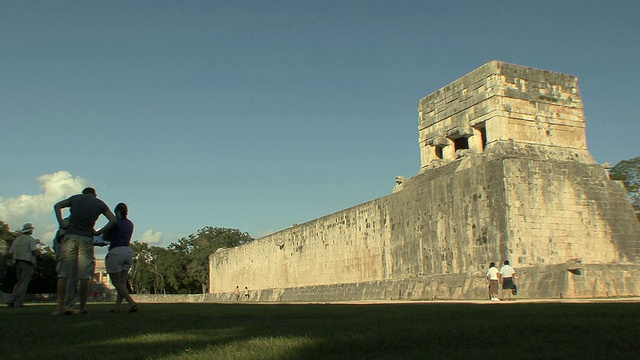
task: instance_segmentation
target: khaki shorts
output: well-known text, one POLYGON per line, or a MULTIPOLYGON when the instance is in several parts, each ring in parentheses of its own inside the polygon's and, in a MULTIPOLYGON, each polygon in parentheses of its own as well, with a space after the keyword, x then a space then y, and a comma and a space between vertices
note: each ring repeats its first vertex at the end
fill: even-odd
POLYGON ((57 264, 58 277, 63 278, 68 278, 72 277, 77 273, 77 278, 81 280, 89 280, 93 276, 95 268, 95 264, 93 240, 91 237, 87 237, 71 234, 66 234, 61 241, 61 248, 60 257, 57 264))
POLYGON ((489 290, 490 294, 497 294, 499 289, 499 280, 490 280, 489 283, 489 290))
POLYGON ((120 246, 110 250, 105 259, 105 263, 108 274, 118 273, 123 271, 127 271, 131 269, 133 262, 133 252, 130 246, 120 246))

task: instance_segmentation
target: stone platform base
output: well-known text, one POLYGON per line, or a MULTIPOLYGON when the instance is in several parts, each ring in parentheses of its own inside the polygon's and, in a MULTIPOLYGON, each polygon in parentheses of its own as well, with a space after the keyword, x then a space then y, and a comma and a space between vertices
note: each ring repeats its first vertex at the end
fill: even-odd
MULTIPOLYGON (((450 275, 427 276, 396 280, 274 289, 250 289, 250 301, 271 302, 338 302, 388 300, 400 301, 437 300, 483 300, 487 298, 487 284, 483 274, 454 274, 450 275)), ((517 268, 518 295, 513 297, 519 299, 594 299, 640 297, 640 265, 628 264, 563 264, 540 267, 517 268)), ((233 292, 180 295, 133 295, 137 302, 174 303, 232 302, 236 301, 233 292)))
MULTIPOLYGON (((251 301, 282 302, 323 302, 373 300, 464 300, 486 299, 487 295, 487 285, 484 274, 453 274, 445 275, 418 277, 406 279, 345 284, 324 285, 277 289, 265 289, 251 290, 251 301)), ((640 265, 606 264, 564 264, 517 269, 518 298, 527 299, 576 299, 622 297, 633 297, 640 296, 640 265)), ((206 294, 206 301, 234 301, 233 292, 206 294)))

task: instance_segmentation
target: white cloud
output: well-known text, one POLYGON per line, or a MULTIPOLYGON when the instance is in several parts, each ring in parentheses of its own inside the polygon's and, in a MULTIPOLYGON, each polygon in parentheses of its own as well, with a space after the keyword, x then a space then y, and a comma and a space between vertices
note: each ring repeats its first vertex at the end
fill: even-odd
POLYGON ((57 202, 70 196, 81 192, 83 188, 92 185, 88 180, 78 177, 73 177, 68 171, 60 171, 55 173, 42 175, 38 177, 39 187, 42 193, 30 195, 20 195, 10 198, 4 198, 0 197, 0 219, 9 225, 12 230, 17 230, 21 228, 23 224, 29 222, 33 223, 36 228, 34 236, 41 239, 44 243, 50 244, 52 238, 57 226, 53 212, 53 205, 57 202))
POLYGON ((154 245, 160 244, 162 241, 162 234, 163 233, 149 229, 143 233, 141 237, 138 241, 143 242, 154 245))

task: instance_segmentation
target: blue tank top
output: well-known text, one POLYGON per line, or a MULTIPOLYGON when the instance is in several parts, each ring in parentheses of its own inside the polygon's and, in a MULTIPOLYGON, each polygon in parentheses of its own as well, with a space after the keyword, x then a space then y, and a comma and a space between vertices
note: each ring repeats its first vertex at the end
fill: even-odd
POLYGON ((122 246, 129 246, 132 236, 134 230, 134 226, 133 222, 128 219, 124 219, 120 217, 117 217, 117 222, 114 227, 110 230, 109 234, 109 238, 110 244, 109 249, 122 246))

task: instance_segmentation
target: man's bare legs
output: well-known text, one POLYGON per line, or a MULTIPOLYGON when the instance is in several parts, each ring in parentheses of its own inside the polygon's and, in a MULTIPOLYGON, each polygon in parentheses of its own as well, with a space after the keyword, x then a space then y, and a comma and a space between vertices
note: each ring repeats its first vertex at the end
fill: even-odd
POLYGON ((65 311, 64 307, 64 303, 66 295, 67 284, 67 280, 66 278, 58 277, 57 286, 57 302, 56 311, 55 311, 50 315, 63 315, 65 311))
MULTIPOLYGON (((71 311, 71 309, 65 309, 65 301, 67 290, 67 279, 59 276, 57 284, 57 302, 56 311, 50 315, 64 315, 67 311, 71 311)), ((86 305, 87 303, 89 280, 87 279, 81 279, 80 282, 80 313, 87 313, 86 305)), ((73 312, 77 314, 79 312, 73 312)))

